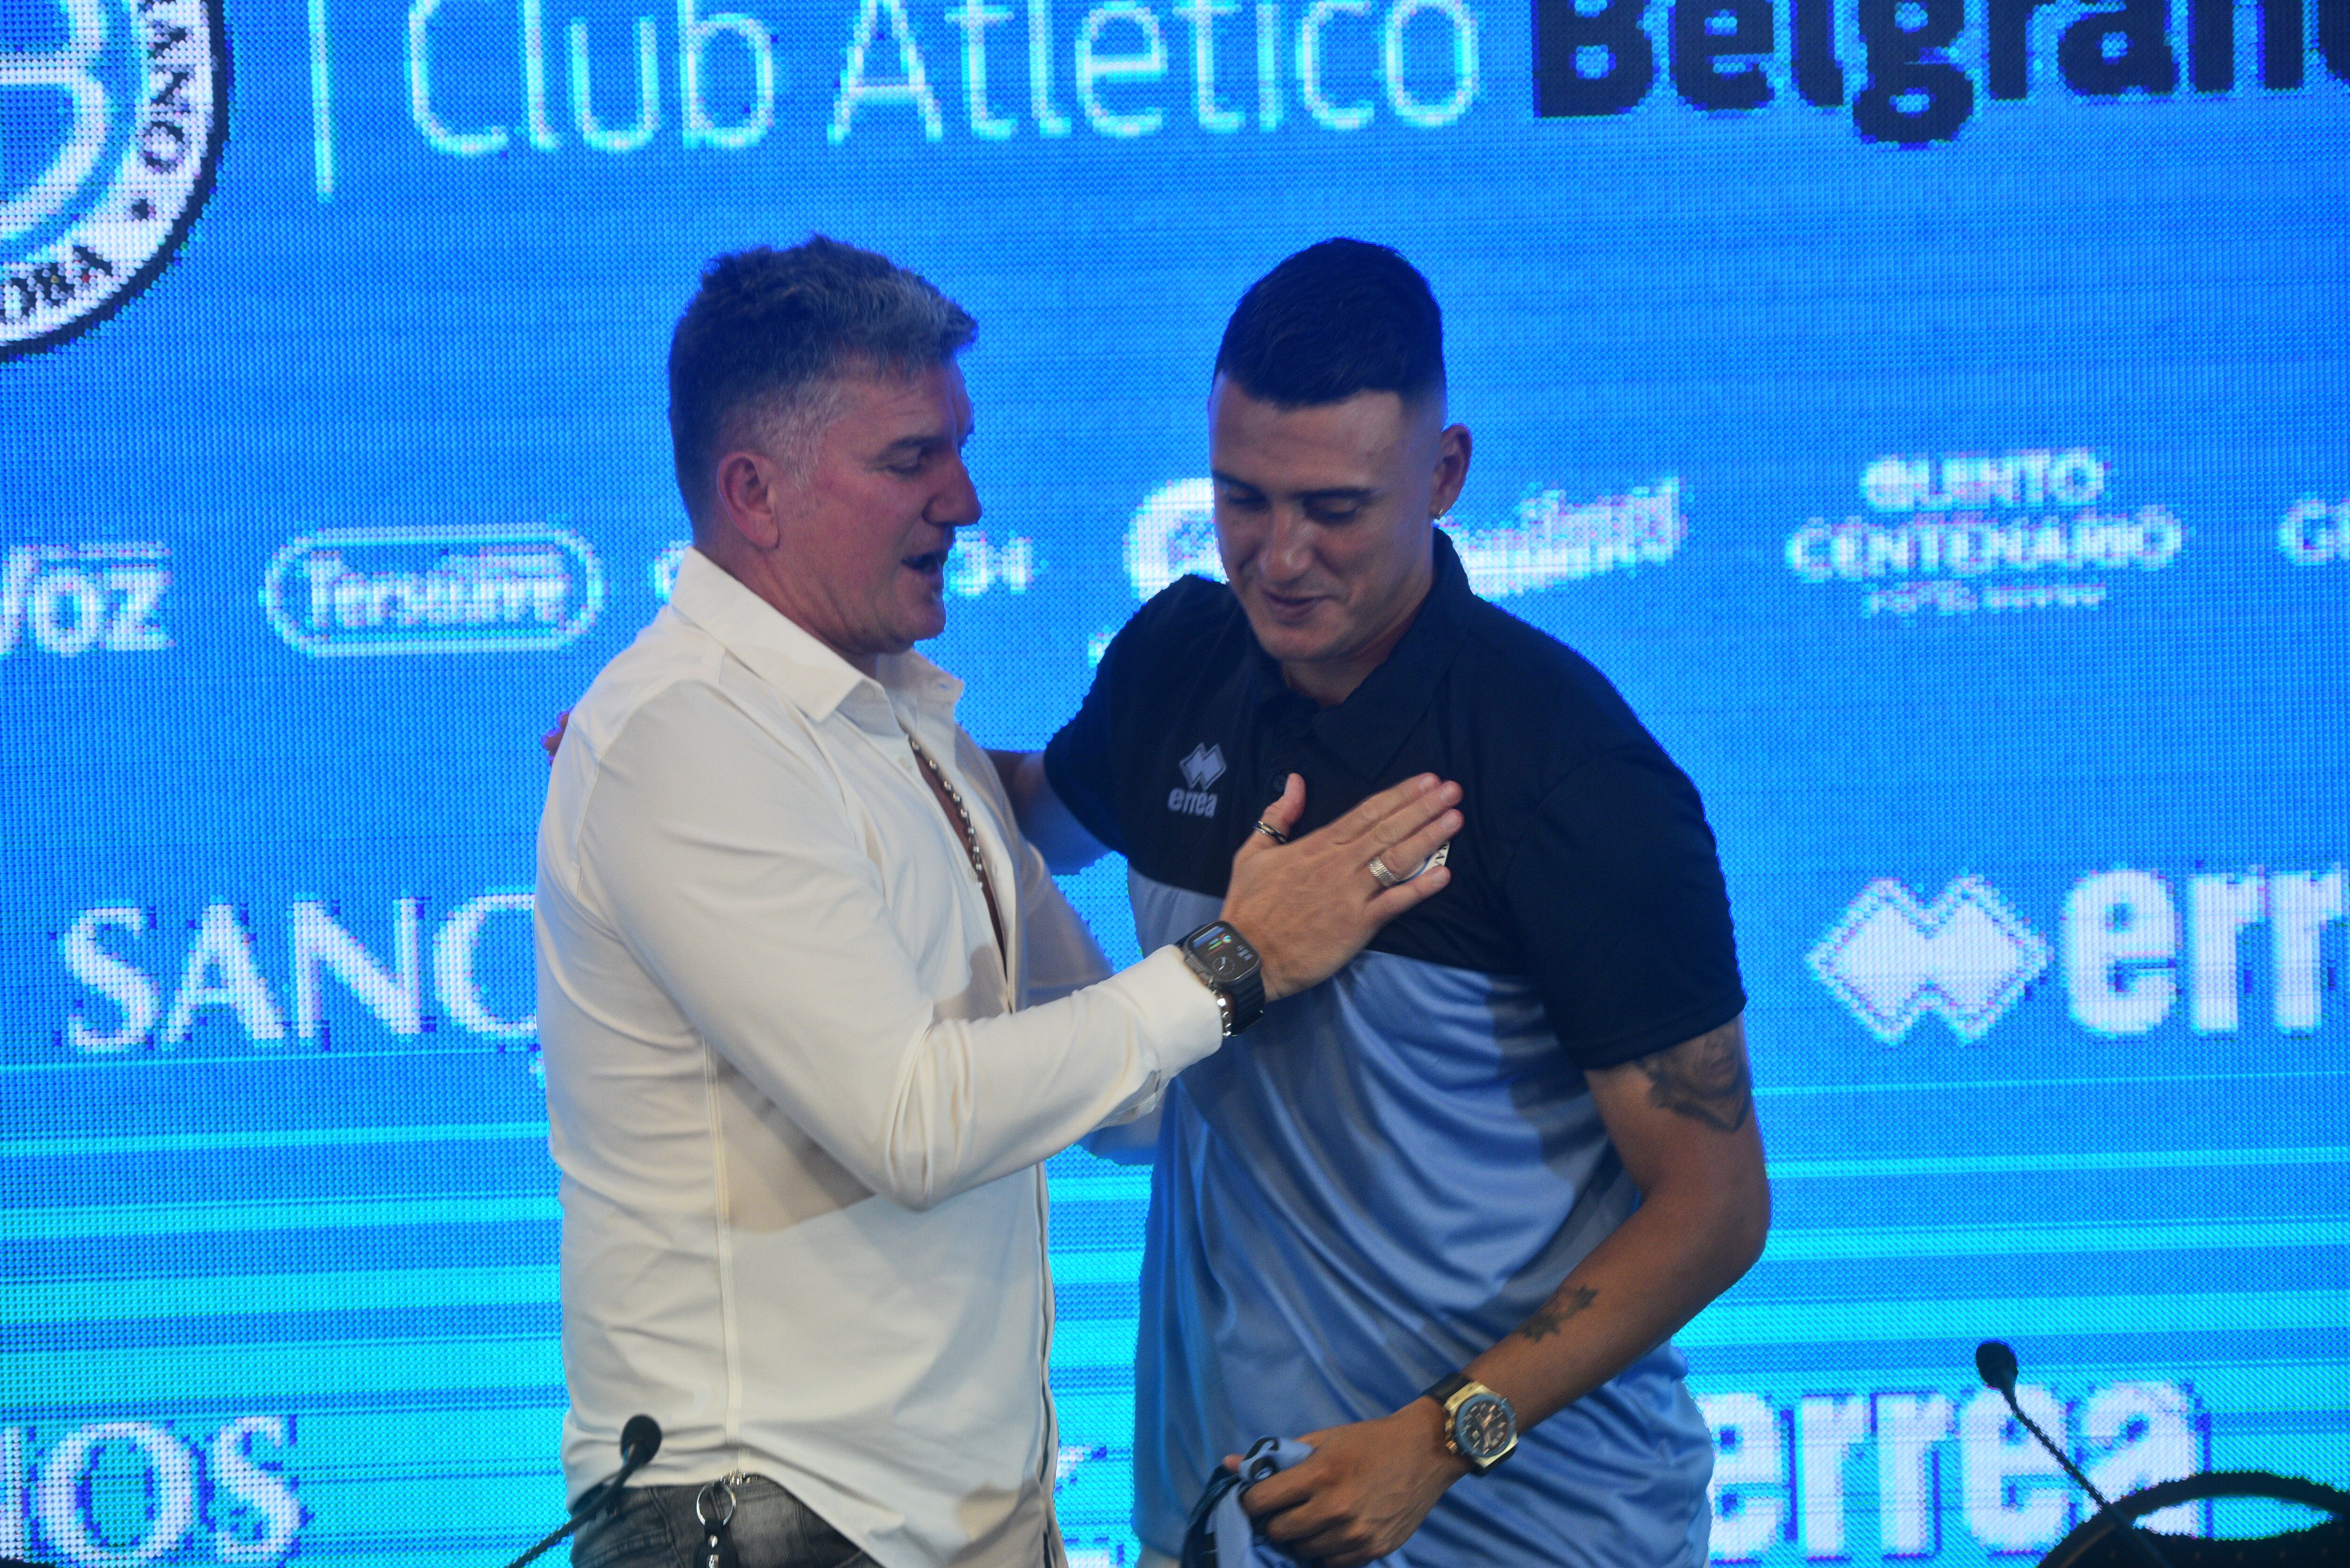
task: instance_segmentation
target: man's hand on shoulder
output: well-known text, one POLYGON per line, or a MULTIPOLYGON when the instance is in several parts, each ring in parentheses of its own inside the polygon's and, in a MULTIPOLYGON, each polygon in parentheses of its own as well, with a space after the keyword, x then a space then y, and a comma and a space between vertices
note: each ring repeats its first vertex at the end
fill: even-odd
POLYGON ((1305 1434, 1315 1452, 1301 1463, 1253 1486, 1242 1494, 1242 1506, 1292 1555, 1324 1568, 1356 1568, 1398 1549, 1413 1534, 1449 1486, 1470 1472, 1466 1463, 1449 1450, 1443 1440, 1443 1414, 1431 1400, 1422 1398, 1385 1417, 1305 1434))

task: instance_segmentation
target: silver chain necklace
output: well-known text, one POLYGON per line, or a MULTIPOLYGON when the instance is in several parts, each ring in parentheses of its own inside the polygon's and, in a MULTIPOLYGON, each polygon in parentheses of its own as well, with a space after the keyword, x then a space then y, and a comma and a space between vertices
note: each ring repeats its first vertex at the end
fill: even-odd
POLYGON ((992 890, 988 882, 984 857, 972 816, 963 798, 940 765, 922 746, 909 734, 909 742, 916 757, 952 806, 971 865, 983 889, 992 890))

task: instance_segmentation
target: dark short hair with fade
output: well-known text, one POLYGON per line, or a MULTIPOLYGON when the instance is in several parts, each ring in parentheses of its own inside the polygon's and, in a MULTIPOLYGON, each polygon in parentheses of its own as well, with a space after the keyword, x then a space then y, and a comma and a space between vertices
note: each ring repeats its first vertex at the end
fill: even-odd
POLYGON ((976 334, 973 317, 920 276, 876 254, 817 235, 782 251, 764 246, 717 256, 705 266, 699 288, 675 327, 668 362, 669 413, 678 482, 689 513, 700 520, 707 496, 711 465, 723 452, 750 440, 797 473, 805 472, 816 435, 837 411, 839 380, 858 374, 911 376, 951 359, 976 334))
POLYGON ((1393 248, 1337 237, 1294 254, 1250 287, 1228 321, 1215 363, 1216 375, 1228 378, 1253 398, 1285 408, 1325 406, 1366 391, 1393 391, 1409 403, 1443 389, 1441 313, 1424 277, 1393 248))

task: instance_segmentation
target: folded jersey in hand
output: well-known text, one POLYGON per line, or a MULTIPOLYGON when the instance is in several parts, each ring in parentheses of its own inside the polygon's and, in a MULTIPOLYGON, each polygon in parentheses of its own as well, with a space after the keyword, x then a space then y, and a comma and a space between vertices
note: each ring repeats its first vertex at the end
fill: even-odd
POLYGON ((1242 1495, 1250 1486, 1305 1459, 1314 1451, 1311 1446, 1294 1439, 1261 1437, 1242 1456, 1238 1471, 1218 1469, 1189 1516, 1180 1568, 1292 1568, 1295 1561, 1274 1542, 1263 1537, 1241 1503, 1242 1495))

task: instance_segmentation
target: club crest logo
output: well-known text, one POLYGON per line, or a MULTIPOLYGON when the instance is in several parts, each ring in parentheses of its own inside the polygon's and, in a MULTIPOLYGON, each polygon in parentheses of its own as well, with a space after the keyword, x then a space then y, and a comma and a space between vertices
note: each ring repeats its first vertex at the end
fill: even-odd
POLYGON ((230 67, 220 0, 27 0, 0 9, 0 360, 53 348, 103 320, 145 288, 171 261, 210 192, 226 128, 230 67))

